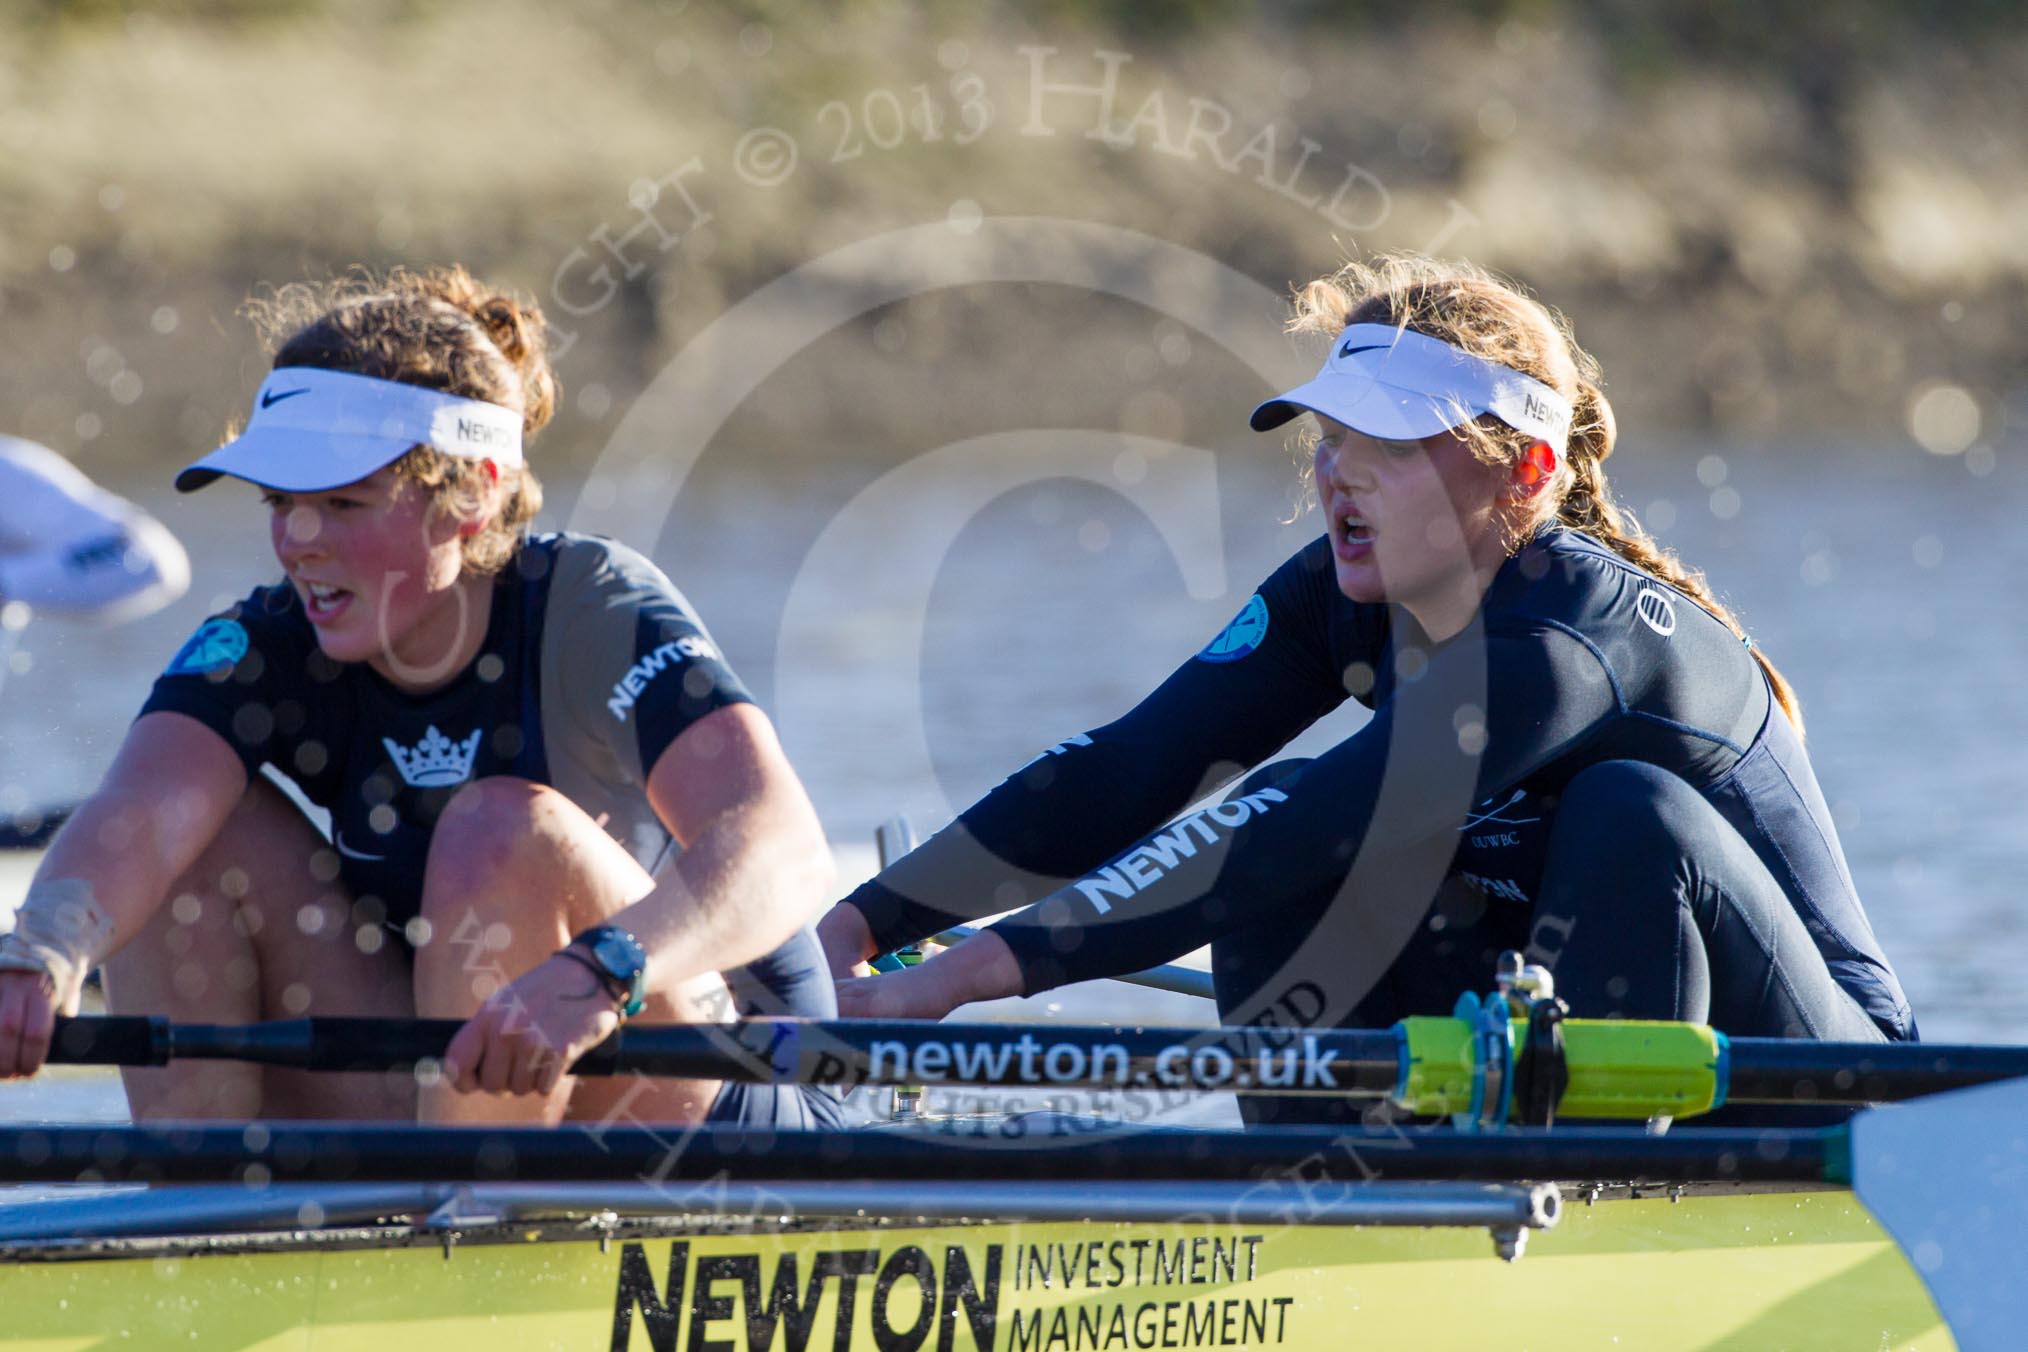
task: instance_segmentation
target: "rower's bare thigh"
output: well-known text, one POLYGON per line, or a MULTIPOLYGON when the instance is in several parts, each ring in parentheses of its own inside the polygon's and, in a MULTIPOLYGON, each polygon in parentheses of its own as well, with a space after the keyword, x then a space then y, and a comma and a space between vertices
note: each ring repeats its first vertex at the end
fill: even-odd
MULTIPOLYGON (((117 1012, 164 1015, 183 1021, 240 1022, 315 1014, 403 1017, 413 1013, 409 977, 402 956, 376 932, 363 940, 353 920, 351 899, 337 878, 337 858, 295 805, 268 780, 256 776, 228 821, 138 934, 105 964, 109 1003, 117 1012)), ((125 1077, 136 1116, 292 1116, 372 1118, 413 1117, 413 1083, 408 1077, 318 1074, 222 1063, 195 1063, 156 1071, 129 1071, 125 1077)))

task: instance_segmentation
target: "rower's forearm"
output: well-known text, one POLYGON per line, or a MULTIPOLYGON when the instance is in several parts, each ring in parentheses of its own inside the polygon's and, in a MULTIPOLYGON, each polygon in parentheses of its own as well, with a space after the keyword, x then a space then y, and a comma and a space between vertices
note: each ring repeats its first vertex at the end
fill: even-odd
POLYGON ((613 921, 635 935, 649 954, 651 983, 661 988, 707 972, 730 970, 767 955, 815 919, 836 883, 830 853, 814 821, 792 812, 734 812, 721 817, 687 847, 667 876, 645 897, 619 913, 613 921))
POLYGON ((89 888, 93 900, 112 923, 111 947, 115 949, 141 929, 162 901, 171 882, 193 861, 195 850, 180 849, 175 800, 147 803, 129 799, 98 797, 84 802, 54 837, 37 870, 31 891, 46 883, 73 879, 89 888))
POLYGON ((1067 740, 1009 776, 950 824, 861 886, 847 898, 864 922, 872 953, 885 952, 1018 907, 1056 891, 1110 859, 1140 833, 1161 823, 1206 787, 1205 769, 1190 752, 1162 755, 1130 731, 1131 718, 1067 740))

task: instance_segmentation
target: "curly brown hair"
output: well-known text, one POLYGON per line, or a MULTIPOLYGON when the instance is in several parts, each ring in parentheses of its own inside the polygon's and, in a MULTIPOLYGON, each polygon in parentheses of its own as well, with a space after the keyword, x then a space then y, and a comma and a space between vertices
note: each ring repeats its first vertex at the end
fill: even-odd
MULTIPOLYGON (((1609 490, 1601 464, 1616 447, 1617 423, 1603 391, 1600 364, 1577 344, 1569 321, 1513 283, 1471 263, 1438 260, 1411 253, 1390 253, 1350 264, 1297 290, 1289 331, 1333 338, 1351 324, 1378 323, 1418 332, 1532 376, 1562 393, 1574 406, 1569 441, 1548 490, 1534 495, 1527 512, 1512 524, 1509 553, 1551 523, 1591 534, 1631 563, 1683 592, 1746 642, 1747 632, 1713 593, 1703 575, 1653 540, 1609 490)), ((1482 464, 1513 466, 1535 439, 1488 414, 1455 429, 1482 464)), ((1801 735, 1803 723, 1797 694, 1757 644, 1751 649, 1783 710, 1801 735)))
MULTIPOLYGON (((533 438, 554 414, 560 389, 548 356, 544 315, 533 302, 485 285, 457 265, 419 272, 397 268, 381 276, 359 268, 329 282, 290 284, 250 300, 244 308, 274 356, 273 367, 313 367, 397 381, 519 410, 525 441, 533 438)), ((471 573, 495 574, 514 557, 543 500, 541 484, 525 465, 501 470, 501 504, 481 531, 461 540, 463 566, 471 573)), ((419 443, 393 465, 399 477, 429 493, 437 511, 463 514, 483 499, 491 483, 482 464, 419 443)))

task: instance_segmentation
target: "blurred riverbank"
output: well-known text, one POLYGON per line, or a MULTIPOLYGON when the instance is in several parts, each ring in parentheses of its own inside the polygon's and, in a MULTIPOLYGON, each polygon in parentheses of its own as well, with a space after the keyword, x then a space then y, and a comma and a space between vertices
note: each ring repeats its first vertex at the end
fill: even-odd
POLYGON ((1209 7, 707 6, 615 0, 558 11, 523 0, 258 6, 207 0, 157 7, 47 0, 0 18, 0 400, 8 426, 99 466, 165 464, 214 445, 263 368, 237 304, 253 289, 347 266, 461 260, 542 300, 555 323, 568 400, 545 455, 580 464, 604 443, 645 384, 771 282, 815 265, 795 299, 810 327, 774 338, 795 360, 725 422, 725 440, 820 457, 846 447, 938 442, 1033 420, 1225 443, 1261 380, 1217 351, 1237 333, 1272 333, 1278 295, 1348 252, 1402 246, 1462 255, 1517 274, 1574 316, 1627 426, 1713 430, 1767 444, 1846 431, 1952 454, 2027 427, 2028 179, 2028 33, 2007 6, 1969 5, 1934 14, 1874 3, 1729 21, 1714 7, 1495 3, 1392 19, 1377 9, 1276 9, 1228 20, 1209 7), (1241 297, 1128 254, 1094 276, 1044 258, 1023 286, 990 280, 1025 237, 978 230, 1000 218, 1045 218, 1137 234, 1233 270, 1259 288, 1241 297), (925 223, 980 247, 896 299, 842 249, 925 223), (1161 297, 1160 314, 1205 313, 1208 325, 1157 332, 1135 280, 1161 297))

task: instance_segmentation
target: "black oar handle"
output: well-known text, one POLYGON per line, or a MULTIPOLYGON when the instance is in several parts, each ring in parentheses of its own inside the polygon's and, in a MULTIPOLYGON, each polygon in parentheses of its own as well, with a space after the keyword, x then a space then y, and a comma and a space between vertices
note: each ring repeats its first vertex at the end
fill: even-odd
POLYGON ((171 1026, 169 1020, 152 1017, 60 1017, 55 1020, 48 1060, 53 1063, 68 1064, 131 1066, 166 1066, 171 1058, 171 1026))
POLYGON ((351 1018, 286 1020, 248 1025, 181 1025, 174 1031, 173 1054, 178 1059, 230 1059, 324 1071, 408 1069, 424 1059, 440 1058, 462 1023, 458 1020, 351 1018))
MULTIPOLYGON (((84 1017, 56 1019, 49 1061, 62 1064, 161 1066, 173 1061, 226 1060, 322 1071, 401 1071, 423 1061, 441 1059, 464 1021, 445 1019, 321 1018, 270 1021, 246 1025, 176 1024, 158 1017, 84 1017)), ((690 1078, 728 1078, 761 1081, 784 1078, 769 1053, 780 1041, 775 1021, 744 1024, 643 1026, 619 1033, 585 1053, 572 1067, 574 1073, 602 1075, 632 1072, 690 1078)))
MULTIPOLYGON (((1399 1077, 1400 1043, 1392 1031, 1337 1030, 1319 1033, 1267 1028, 1194 1029, 946 1024, 912 1021, 757 1020, 723 1025, 633 1025, 580 1057, 572 1072, 841 1086, 939 1083, 1059 1088, 1225 1090, 1244 1093, 1378 1096, 1394 1091, 1399 1077)), ((172 1060, 223 1059, 325 1071, 400 1070, 442 1055, 462 1024, 457 1020, 299 1019, 244 1025, 170 1024, 162 1019, 61 1019, 50 1060, 78 1064, 163 1065, 172 1060)))
POLYGON ((318 1070, 391 1069, 410 1066, 420 1059, 440 1056, 461 1023, 455 1020, 343 1019, 326 1020, 298 1019, 243 1025, 177 1024, 160 1017, 89 1016, 56 1019, 49 1061, 60 1064, 139 1066, 162 1066, 178 1060, 233 1060, 318 1070))

